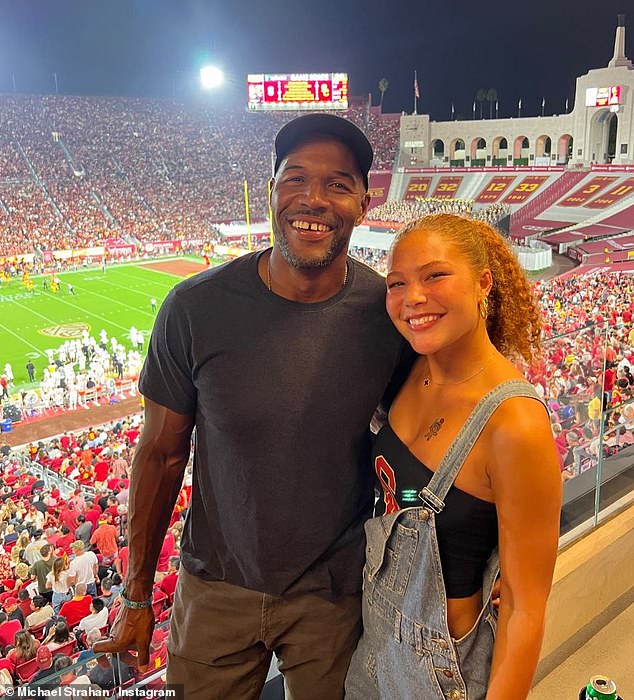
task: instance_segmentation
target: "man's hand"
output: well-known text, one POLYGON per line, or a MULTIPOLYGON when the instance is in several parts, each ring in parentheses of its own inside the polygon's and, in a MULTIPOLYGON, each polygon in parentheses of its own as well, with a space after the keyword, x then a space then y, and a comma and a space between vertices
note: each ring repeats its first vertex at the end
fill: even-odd
POLYGON ((141 609, 130 609, 121 604, 119 611, 113 624, 109 635, 110 639, 98 641, 93 644, 92 649, 95 653, 120 653, 124 663, 137 668, 143 672, 147 670, 149 659, 149 647, 154 627, 154 616, 152 606, 141 609), (130 651, 137 651, 136 655, 131 654, 130 651))

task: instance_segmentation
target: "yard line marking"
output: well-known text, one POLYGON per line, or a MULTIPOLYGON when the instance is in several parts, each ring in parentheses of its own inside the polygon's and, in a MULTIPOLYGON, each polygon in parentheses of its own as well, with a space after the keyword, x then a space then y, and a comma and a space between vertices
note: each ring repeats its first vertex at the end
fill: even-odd
POLYGON ((23 338, 19 335, 15 333, 7 327, 0 323, 0 328, 1 328, 8 333, 12 335, 23 343, 27 345, 37 351, 37 356, 43 356, 46 354, 39 349, 39 348, 23 338))
MULTIPOLYGON (((103 295, 92 290, 87 287, 79 286, 75 286, 75 288, 83 293, 91 294, 105 300, 110 303, 114 302, 136 313, 141 313, 148 316, 153 316, 154 314, 150 311, 144 311, 138 307, 132 306, 120 300, 103 295)), ((110 322, 125 330, 129 330, 119 324, 112 322, 110 322)), ((105 320, 105 317, 100 316, 98 317, 105 320)), ((121 287, 128 290, 130 288, 121 287)), ((81 308, 75 305, 74 304, 77 308, 81 308)), ((70 303, 69 301, 64 303, 70 303)))
MULTIPOLYGON (((130 330, 123 326, 113 321, 110 321, 103 316, 89 311, 60 297, 56 299, 56 300, 72 307, 80 311, 84 317, 93 317, 111 324, 125 330, 130 330)), ((10 302, 20 307, 25 309, 45 320, 53 325, 61 325, 61 321, 52 319, 24 305, 14 301, 10 302)))

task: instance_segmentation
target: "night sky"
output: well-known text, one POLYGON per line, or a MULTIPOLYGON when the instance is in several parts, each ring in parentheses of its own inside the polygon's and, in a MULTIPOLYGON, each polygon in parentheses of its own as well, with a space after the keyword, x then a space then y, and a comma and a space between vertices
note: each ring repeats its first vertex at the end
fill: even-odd
MULTIPOLYGON (((187 0, 0 0, 0 92, 13 92, 13 76, 17 92, 54 93, 53 73, 57 73, 59 93, 164 96, 195 94, 197 69, 207 57, 223 68, 230 82, 214 99, 243 104, 246 100, 245 80, 247 72, 349 72, 351 96, 372 94, 375 104, 379 101, 378 80, 386 77, 390 85, 384 97, 384 112, 413 111, 413 69, 417 70, 421 96, 418 109, 436 120, 449 119, 453 100, 457 116, 471 117, 473 100, 478 88, 495 88, 499 95, 500 117, 517 115, 517 99, 522 98, 522 116, 539 115, 543 95, 546 99, 546 114, 563 113, 566 97, 572 105, 575 78, 591 68, 604 67, 612 56, 617 13, 626 11, 632 0, 506 0, 426 2, 422 0, 228 0, 208 2, 187 0)), ((634 59, 634 7, 627 18, 628 56, 634 59)))

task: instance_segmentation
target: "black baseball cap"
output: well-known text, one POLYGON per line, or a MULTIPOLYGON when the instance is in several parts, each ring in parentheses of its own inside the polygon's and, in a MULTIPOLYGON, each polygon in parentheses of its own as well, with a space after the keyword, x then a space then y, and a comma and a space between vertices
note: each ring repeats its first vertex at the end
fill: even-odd
POLYGON ((316 136, 329 136, 347 145, 353 152, 357 160, 366 188, 368 187, 368 175, 373 159, 373 148, 365 135, 357 126, 347 119, 333 115, 320 113, 300 116, 285 124, 277 134, 275 140, 275 153, 276 157, 274 171, 276 173, 283 159, 297 146, 316 136))

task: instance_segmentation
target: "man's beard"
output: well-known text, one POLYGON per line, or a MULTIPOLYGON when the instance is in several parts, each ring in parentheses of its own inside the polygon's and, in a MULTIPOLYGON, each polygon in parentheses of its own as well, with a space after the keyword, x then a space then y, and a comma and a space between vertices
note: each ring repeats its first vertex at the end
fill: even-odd
POLYGON ((340 255, 342 251, 346 250, 349 243, 350 237, 338 232, 333 235, 329 247, 321 257, 312 257, 308 258, 299 256, 292 248, 285 233, 283 225, 274 226, 275 239, 279 248, 287 263, 292 267, 299 270, 316 270, 326 268, 340 255))

